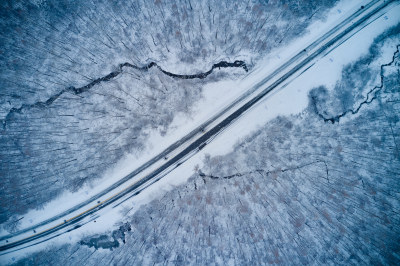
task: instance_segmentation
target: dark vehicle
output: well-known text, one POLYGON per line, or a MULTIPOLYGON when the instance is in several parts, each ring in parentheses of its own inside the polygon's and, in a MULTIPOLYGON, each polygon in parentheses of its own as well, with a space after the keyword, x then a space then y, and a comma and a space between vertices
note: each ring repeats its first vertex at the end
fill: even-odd
POLYGON ((203 149, 207 144, 208 143, 203 143, 199 146, 199 150, 203 149))

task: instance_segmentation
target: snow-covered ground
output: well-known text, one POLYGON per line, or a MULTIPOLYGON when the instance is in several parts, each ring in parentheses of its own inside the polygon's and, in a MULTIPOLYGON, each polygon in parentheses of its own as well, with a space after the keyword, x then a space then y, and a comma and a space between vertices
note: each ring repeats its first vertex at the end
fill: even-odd
POLYGON ((216 70, 205 79, 183 80, 169 77, 155 67, 140 72, 127 67, 117 76, 109 80, 109 73, 113 76, 121 63, 128 62, 139 67, 153 61, 168 71, 178 74, 195 74, 209 70, 212 64, 222 60, 245 60, 249 69, 253 69, 261 57, 271 53, 274 48, 284 46, 305 33, 308 24, 325 18, 326 11, 334 5, 335 0, 319 1, 305 1, 301 4, 276 1, 246 1, 233 3, 229 0, 185 2, 173 1, 162 2, 132 1, 110 2, 106 1, 101 4, 85 1, 79 2, 66 0, 54 2, 26 1, 22 3, 2 2, 1 29, 4 36, 0 49, 5 63, 1 65, 0 80, 2 91, 0 110, 3 126, 0 136, 1 175, 4 194, 0 216, 0 221, 7 230, 16 231, 19 223, 16 216, 24 214, 29 210, 40 208, 66 191, 76 191, 91 182, 95 185, 108 168, 113 168, 122 157, 130 153, 139 156, 146 152, 150 135, 158 130, 163 136, 169 129, 176 115, 186 118, 195 113, 192 106, 201 98, 204 86, 216 81, 238 79, 246 73, 243 68, 216 70), (95 82, 96 86, 77 94, 75 89, 95 82), (101 76, 109 81, 98 82, 101 76), (45 193, 40 189, 49 186, 45 193))
MULTIPOLYGON (((304 49, 307 45, 359 9, 360 5, 368 3, 368 1, 353 2, 341 1, 330 11, 325 21, 319 21, 313 24, 307 29, 307 33, 294 41, 289 45, 275 50, 267 57, 261 60, 259 64, 243 79, 223 81, 207 84, 203 89, 203 97, 195 106, 190 119, 183 114, 175 117, 166 135, 162 136, 158 130, 150 131, 149 143, 143 153, 126 155, 116 166, 104 173, 103 177, 90 185, 86 185, 81 189, 74 193, 67 192, 38 210, 33 210, 14 219, 24 218, 19 221, 20 228, 28 227, 52 217, 66 210, 95 195, 131 172, 155 156, 176 141, 204 122, 214 114, 220 111, 247 90, 259 82, 276 68, 304 49)), ((279 114, 288 114, 300 112, 307 104, 307 91, 298 89, 293 92, 289 87, 282 91, 286 94, 269 104, 267 116, 258 117, 257 111, 251 112, 256 116, 242 119, 248 125, 241 130, 246 130, 241 135, 225 133, 236 138, 229 138, 230 144, 226 143, 224 150, 220 145, 216 149, 223 153, 228 152, 236 141, 279 114)), ((357 54, 352 52, 347 55, 342 54, 342 60, 351 59, 345 61, 331 62, 331 59, 322 59, 330 61, 323 68, 319 67, 321 74, 317 80, 311 73, 306 79, 304 74, 299 78, 310 82, 311 87, 323 84, 334 84, 340 74, 342 65, 357 58, 357 54)), ((393 15, 390 22, 383 19, 381 27, 388 27, 397 21, 393 15)), ((370 37, 370 42, 382 29, 376 28, 376 33, 370 37)), ((369 46, 368 42, 363 42, 365 52, 369 46)), ((6 235, 6 231, 2 230, 0 235, 6 235)))
MULTIPOLYGON (((3 256, 4 261, 8 263, 25 255, 51 245, 67 243, 75 243, 84 236, 116 228, 118 222, 123 221, 127 213, 122 211, 129 207, 130 215, 141 206, 161 197, 165 192, 169 191, 178 185, 184 184, 197 167, 203 168, 202 162, 206 154, 213 156, 223 155, 232 151, 235 144, 278 115, 300 114, 307 106, 309 89, 323 85, 332 89, 341 75, 343 66, 352 62, 366 54, 375 37, 384 31, 400 22, 399 14, 400 8, 396 6, 364 29, 322 58, 313 66, 282 89, 276 91, 267 97, 221 134, 213 140, 212 145, 208 145, 189 160, 138 195, 117 208, 104 213, 89 226, 85 226, 47 242, 25 250, 3 256)), ((151 132, 150 142, 144 154, 126 156, 112 169, 108 170, 95 186, 87 186, 75 193, 66 193, 40 210, 31 211, 23 216, 21 223, 21 228, 29 226, 52 216, 75 205, 102 190, 153 157, 181 137, 243 93, 247 88, 257 83, 265 75, 302 49, 308 43, 359 7, 360 2, 354 2, 342 1, 331 11, 325 22, 319 22, 310 26, 308 34, 293 42, 288 46, 277 49, 268 57, 262 60, 251 73, 244 78, 232 81, 224 81, 208 84, 203 91, 203 98, 197 103, 191 119, 181 116, 174 119, 171 128, 165 136, 161 136, 158 132, 151 132)), ((393 46, 387 46, 379 61, 374 63, 378 65, 390 61, 393 54, 393 46)), ((3 230, 2 235, 7 234, 3 230)))

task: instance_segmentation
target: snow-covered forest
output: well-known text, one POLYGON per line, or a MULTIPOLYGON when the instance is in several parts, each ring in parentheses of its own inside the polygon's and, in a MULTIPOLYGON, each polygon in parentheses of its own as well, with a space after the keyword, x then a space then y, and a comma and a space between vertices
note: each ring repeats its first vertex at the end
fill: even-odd
MULTIPOLYGON (((74 192, 89 184, 94 185, 126 155, 144 156, 148 152, 152 135, 168 135, 175 118, 181 116, 189 119, 194 117, 206 85, 229 80, 240 80, 252 73, 262 60, 307 33, 307 26, 324 19, 338 1, 206 1, 179 0, 163 1, 37 1, 2 1, 0 11, 0 221, 2 231, 17 232, 24 215, 31 210, 40 209, 66 191, 74 192)), ((279 115, 245 137, 238 139, 231 151, 222 155, 205 154, 182 184, 164 191, 139 207, 127 203, 121 207, 121 218, 112 229, 106 228, 100 233, 85 233, 76 241, 47 246, 12 261, 20 265, 259 265, 271 264, 292 265, 306 264, 323 265, 395 265, 400 263, 400 23, 376 37, 366 53, 343 67, 333 87, 324 85, 300 89, 308 91, 307 108, 293 115, 279 115)))
POLYGON ((155 62, 165 70, 177 74, 194 74, 206 72, 215 64, 223 60, 230 62, 242 59, 250 69, 262 53, 266 54, 275 47, 285 44, 302 32, 311 21, 323 17, 324 12, 334 1, 281 2, 243 1, 235 3, 228 1, 188 1, 104 1, 100 2, 94 1, 2 2, 1 17, 0 116, 2 124, 0 137, 1 169, 1 200, 0 222, 5 222, 16 214, 22 214, 30 209, 39 207, 65 190, 75 190, 85 183, 100 177, 104 170, 116 163, 124 153, 139 153, 145 146, 149 131, 156 130, 163 134, 177 113, 189 115, 193 105, 201 96, 202 87, 205 83, 222 79, 231 79, 246 73, 243 68, 215 69, 214 73, 205 79, 183 80, 167 76, 155 67, 144 71, 125 67, 121 74, 107 82, 100 82, 84 92, 77 94, 72 90, 62 92, 70 87, 81 88, 116 70, 119 64, 127 62, 139 67, 155 62))
POLYGON ((187 184, 178 187, 129 216, 119 229, 109 234, 89 236, 76 245, 69 245, 43 251, 24 261, 25 264, 55 261, 68 264, 83 263, 150 264, 154 263, 197 264, 216 262, 220 264, 313 264, 394 264, 398 262, 400 211, 398 193, 400 188, 399 175, 400 166, 399 139, 399 55, 400 25, 377 38, 368 55, 345 67, 332 95, 324 88, 315 88, 310 93, 309 107, 301 114, 288 117, 278 117, 250 136, 238 143, 233 152, 223 156, 205 157, 204 168, 198 168, 187 184), (339 124, 324 120, 319 114, 337 116, 348 108, 356 108, 359 112, 346 114, 346 121, 339 124), (394 59, 379 66, 375 64, 384 45, 391 45, 394 59), (366 95, 373 89, 373 96, 364 104, 366 95), (337 86, 341 88, 344 96, 336 97, 337 86), (354 83, 361 83, 360 91, 353 91, 354 83), (340 104, 344 109, 334 107, 340 104))

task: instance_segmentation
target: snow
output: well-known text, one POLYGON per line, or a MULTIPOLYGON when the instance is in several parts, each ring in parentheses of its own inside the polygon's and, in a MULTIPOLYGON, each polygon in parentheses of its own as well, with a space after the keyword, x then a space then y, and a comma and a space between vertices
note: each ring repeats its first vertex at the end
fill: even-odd
MULTIPOLYGON (((138 195, 116 208, 108 210, 88 226, 84 226, 69 233, 30 248, 3 256, 2 261, 11 262, 13 258, 21 257, 31 252, 38 251, 49 245, 54 245, 77 242, 83 235, 103 232, 115 228, 115 223, 124 219, 121 211, 123 207, 132 207, 131 214, 141 206, 162 195, 176 186, 185 183, 192 174, 196 165, 200 165, 206 154, 221 155, 231 152, 235 143, 277 116, 300 113, 307 105, 307 94, 311 88, 322 85, 332 89, 340 76, 343 66, 355 60, 366 53, 374 38, 383 31, 399 22, 400 7, 398 5, 381 17, 321 59, 313 66, 282 89, 274 91, 227 129, 213 140, 212 145, 208 145, 189 160, 138 195)), ((191 119, 186 119, 183 115, 176 117, 167 135, 162 136, 157 132, 152 132, 149 146, 143 154, 131 154, 122 159, 116 167, 107 171, 102 179, 91 186, 86 186, 76 193, 65 193, 39 210, 33 210, 22 216, 21 229, 30 226, 53 216, 83 201, 114 183, 153 157, 218 111, 242 94, 246 89, 260 81, 265 75, 290 58, 312 40, 342 19, 346 17, 366 1, 341 1, 329 14, 325 22, 314 23, 308 30, 308 34, 291 43, 289 46, 278 49, 265 58, 257 67, 242 80, 235 80, 212 83, 204 87, 204 97, 197 105, 191 119)), ((383 57, 382 61, 389 61, 393 51, 389 46, 383 57)), ((3 230, 0 235, 8 234, 3 230)))

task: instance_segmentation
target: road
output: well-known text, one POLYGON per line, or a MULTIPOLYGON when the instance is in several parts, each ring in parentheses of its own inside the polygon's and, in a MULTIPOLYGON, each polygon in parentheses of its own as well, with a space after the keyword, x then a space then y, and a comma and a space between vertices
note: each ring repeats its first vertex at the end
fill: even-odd
POLYGON ((392 4, 399 4, 394 1, 381 1, 375 0, 364 6, 313 42, 308 46, 274 71, 217 114, 156 156, 131 173, 109 187, 78 205, 40 223, 11 234, 1 237, 0 255, 5 254, 41 243, 62 234, 78 228, 91 221, 100 210, 120 204, 129 198, 138 194, 144 189, 158 180, 177 167, 201 149, 225 129, 233 123, 274 89, 280 88, 305 71, 314 64, 317 60, 349 38, 364 27, 384 14, 385 10, 389 9, 392 4))

